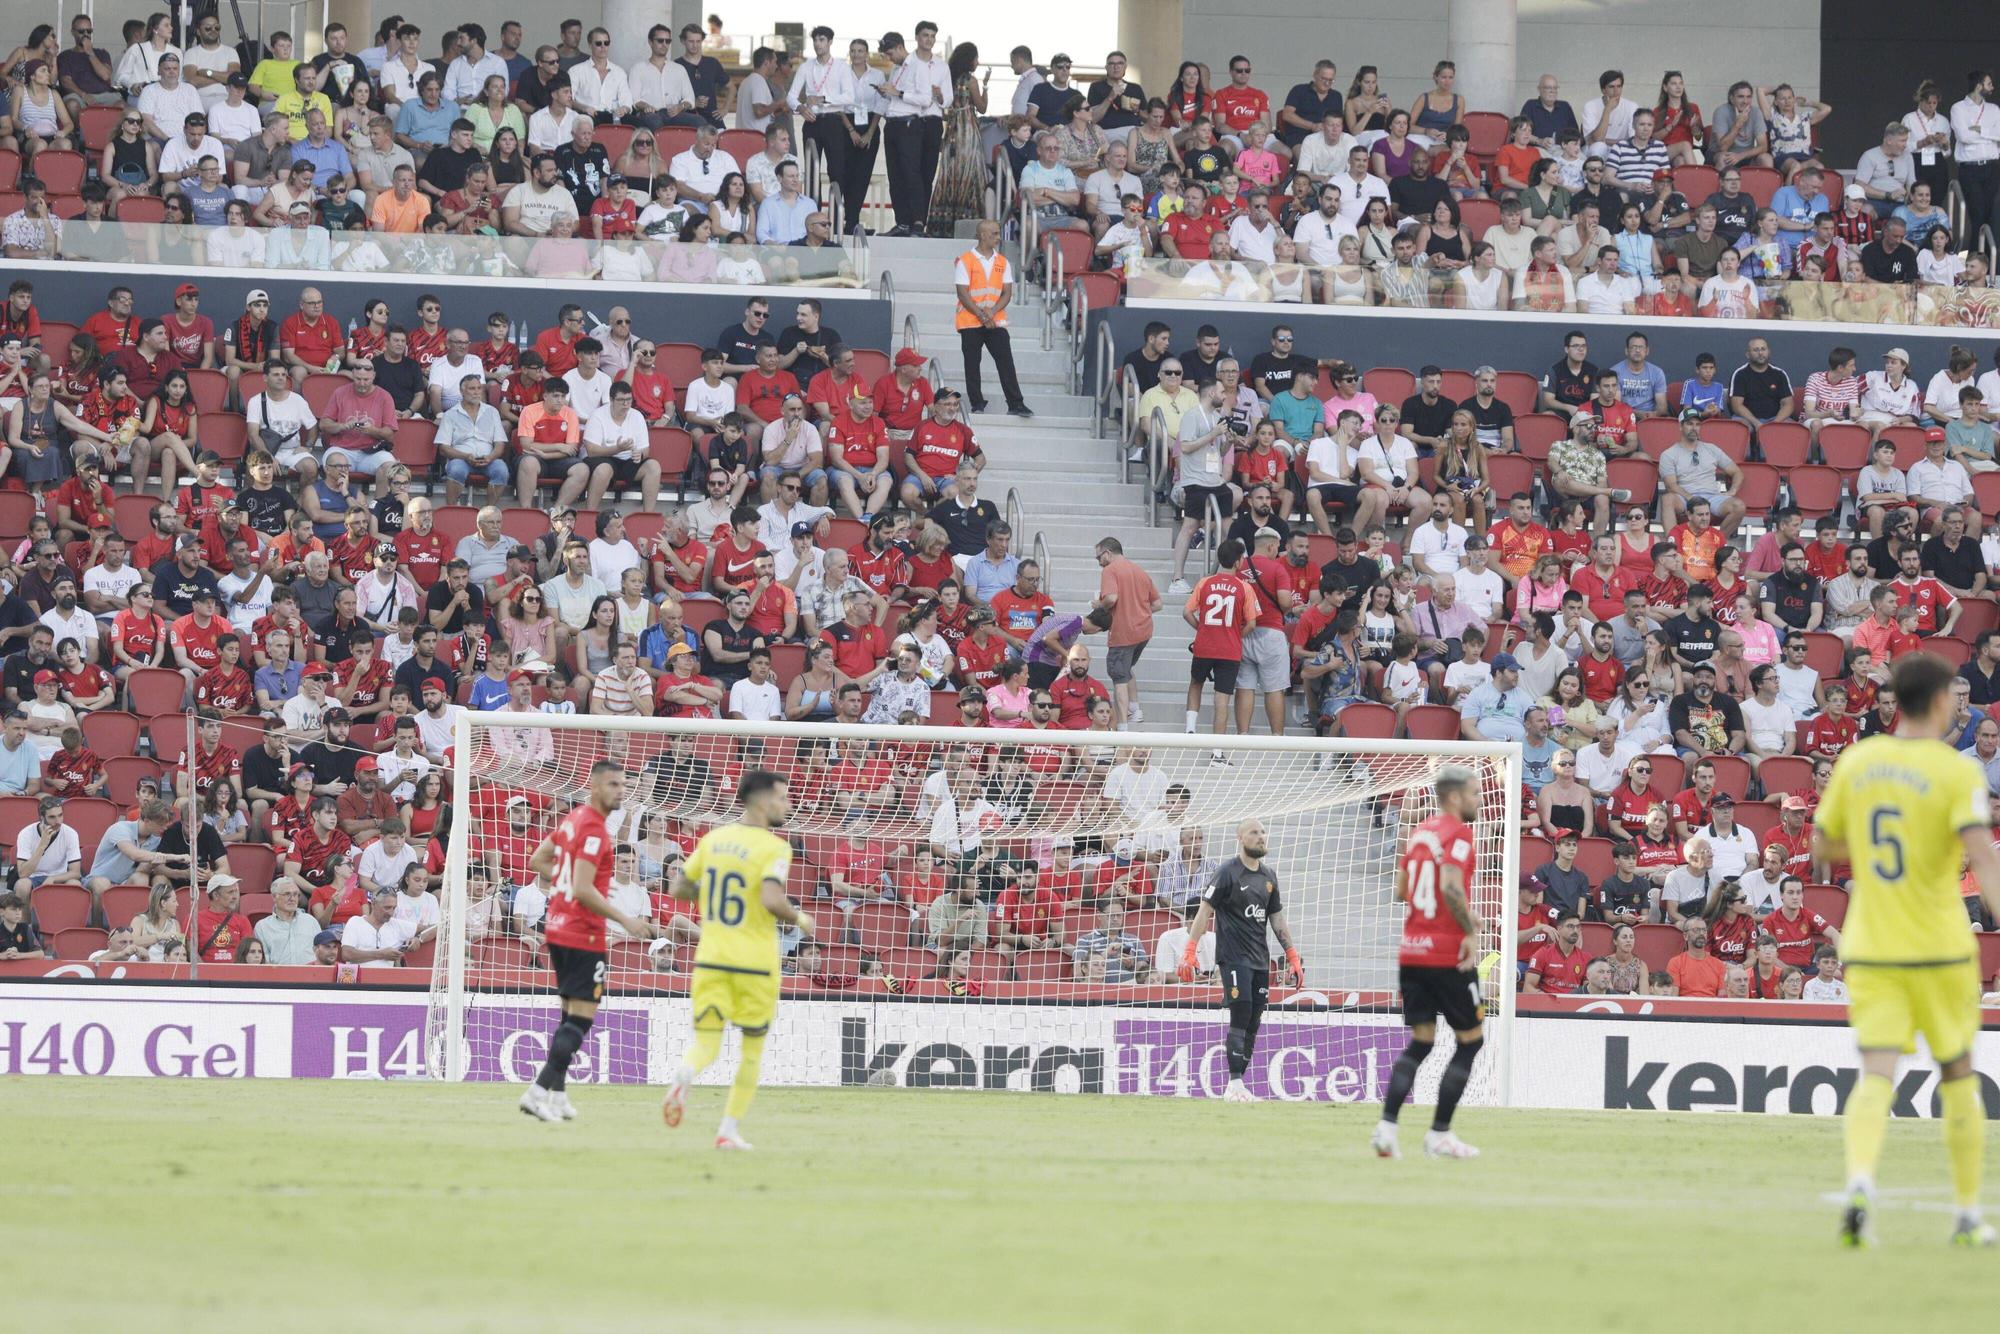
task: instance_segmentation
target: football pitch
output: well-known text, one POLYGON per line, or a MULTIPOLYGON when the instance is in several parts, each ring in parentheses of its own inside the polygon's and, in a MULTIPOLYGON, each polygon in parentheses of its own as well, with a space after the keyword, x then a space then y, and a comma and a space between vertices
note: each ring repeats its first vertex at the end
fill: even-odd
MULTIPOLYGON (((1365 1148, 1374 1108, 879 1089, 763 1092, 744 1127, 757 1152, 723 1156, 709 1147, 724 1091, 700 1088, 681 1130, 661 1126, 657 1090, 574 1088, 579 1121, 546 1126, 515 1111, 516 1088, 410 1082, 0 1079, 9 1166, 0 1177, 0 1237, 14 1274, 0 1327, 23 1330, 971 1330, 1674 1330, 1721 1322, 1721 1328, 1954 1329, 1989 1319, 2000 1255, 1950 1250, 1937 1123, 1897 1122, 1888 1139, 1880 1249, 1852 1254, 1834 1246, 1835 1209, 1819 1193, 1839 1184, 1839 1123, 1828 1118, 1465 1110, 1460 1129, 1486 1152, 1478 1162, 1378 1161, 1365 1148)), ((1426 1111, 1405 1117, 1405 1149, 1420 1145, 1426 1111)))

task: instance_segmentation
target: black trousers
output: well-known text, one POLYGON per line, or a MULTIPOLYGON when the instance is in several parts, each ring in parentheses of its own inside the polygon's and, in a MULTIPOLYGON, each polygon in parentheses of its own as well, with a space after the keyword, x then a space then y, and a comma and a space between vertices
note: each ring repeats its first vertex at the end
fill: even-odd
POLYGON ((965 392, 972 409, 978 411, 983 409, 986 401, 982 390, 981 375, 981 349, 991 355, 996 367, 1007 406, 1014 409, 1024 404, 1011 349, 1009 330, 1004 326, 991 327, 977 326, 959 331, 964 369, 965 392))
POLYGON ((824 160, 820 188, 816 193, 832 219, 834 232, 837 236, 845 229, 845 215, 835 211, 829 185, 838 184, 842 195, 842 206, 846 205, 847 185, 846 166, 850 145, 847 120, 840 115, 825 114, 801 123, 804 139, 820 147, 824 160))
POLYGON ((935 118, 912 116, 885 120, 885 133, 891 196, 897 226, 912 230, 921 229, 927 217, 932 186, 941 150, 942 120, 935 118))
POLYGON ((1976 244, 1980 228, 1995 219, 1995 184, 2000 181, 2000 163, 1989 161, 1976 163, 1960 162, 1957 167, 1958 182, 1965 202, 1967 217, 1964 237, 1956 240, 1968 245, 1976 244))
POLYGON ((882 127, 885 123, 879 117, 870 123, 876 128, 873 134, 865 136, 866 144, 856 145, 842 133, 845 140, 844 163, 840 184, 843 197, 842 229, 849 230, 863 222, 866 198, 882 148, 882 127))

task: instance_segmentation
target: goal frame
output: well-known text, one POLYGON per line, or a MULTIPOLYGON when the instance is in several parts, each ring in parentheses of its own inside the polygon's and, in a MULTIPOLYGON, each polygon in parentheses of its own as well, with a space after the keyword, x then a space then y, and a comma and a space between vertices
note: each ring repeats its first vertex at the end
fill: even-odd
MULTIPOLYGON (((1513 1106, 1514 1039, 1517 1013, 1514 961, 1518 950, 1518 914, 1505 898, 1520 882, 1523 762, 1521 745, 1511 742, 1426 741, 1140 732, 1097 733, 1065 730, 1057 740, 1076 746, 1113 744, 1167 750, 1316 753, 1332 756, 1407 755, 1474 758, 1497 763, 1503 784, 1502 899, 1497 923, 1499 942, 1497 1001, 1498 1063, 1495 1078, 1498 1106, 1513 1106)), ((475 726, 699 736, 842 739, 853 736, 853 727, 823 723, 760 723, 715 719, 674 719, 573 714, 481 712, 462 707, 454 722, 453 799, 462 804, 472 785, 475 726)), ((466 1078, 466 1048, 460 1040, 466 1015, 467 894, 470 818, 453 819, 446 859, 445 999, 444 1079, 458 1083, 466 1078)), ((916 726, 879 729, 900 739, 949 745, 966 743, 978 729, 916 726)))

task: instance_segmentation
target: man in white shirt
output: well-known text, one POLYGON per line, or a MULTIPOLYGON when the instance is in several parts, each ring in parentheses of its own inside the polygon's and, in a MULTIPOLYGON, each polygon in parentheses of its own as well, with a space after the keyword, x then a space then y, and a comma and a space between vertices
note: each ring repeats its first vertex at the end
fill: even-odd
POLYGON ((443 99, 463 106, 480 98, 486 78, 497 75, 507 79, 509 72, 505 59, 486 49, 486 33, 480 24, 469 22, 460 25, 458 31, 463 41, 461 52, 449 65, 445 74, 442 89, 443 99))
POLYGON ((590 51, 590 58, 568 70, 574 106, 582 114, 589 116, 598 124, 621 122, 628 118, 633 108, 633 100, 626 71, 611 62, 611 39, 607 30, 600 27, 591 30, 587 39, 590 51))
POLYGON ((675 156, 669 164, 669 172, 679 186, 679 197, 705 207, 714 200, 723 180, 730 174, 742 170, 733 156, 717 148, 718 132, 713 125, 704 124, 697 128, 695 144, 675 156))
POLYGON ((663 125, 698 123, 693 113, 694 95, 686 70, 673 57, 673 32, 667 25, 654 24, 647 33, 649 56, 629 69, 627 82, 632 124, 654 130, 663 125))
POLYGON ((1578 312, 1602 315, 1633 314, 1641 294, 1640 283, 1636 276, 1623 274, 1618 271, 1619 253, 1615 246, 1602 246, 1597 253, 1597 260, 1593 269, 1575 282, 1575 308, 1578 312))
POLYGON ((181 62, 177 53, 161 56, 159 67, 159 80, 146 86, 137 99, 137 108, 143 118, 145 133, 157 143, 164 144, 181 136, 184 118, 203 111, 201 95, 181 79, 181 62))
POLYGON ((1454 522, 1450 496, 1442 488, 1432 497, 1430 521, 1413 527, 1409 537, 1409 553, 1413 566, 1420 576, 1430 580, 1449 579, 1461 568, 1469 535, 1463 527, 1454 522))
POLYGON ((528 121, 528 145, 533 151, 549 153, 573 141, 577 122, 590 119, 574 109, 572 91, 567 75, 558 75, 549 89, 550 100, 548 105, 535 111, 528 121))
POLYGON ((1150 751, 1136 748, 1125 763, 1115 766, 1106 776, 1103 789, 1104 800, 1119 805, 1127 819, 1137 826, 1164 806, 1171 782, 1164 771, 1152 768, 1150 751))
POLYGON ((472 367, 457 384, 458 402, 439 416, 435 444, 444 469, 446 504, 457 504, 474 473, 478 474, 488 502, 496 490, 504 494, 511 477, 504 458, 507 441, 506 427, 495 408, 486 401, 486 387, 477 359, 467 358, 472 367))
POLYGON ((770 124, 774 110, 783 103, 771 81, 777 67, 776 52, 770 48, 759 46, 752 51, 749 70, 740 82, 737 91, 735 128, 763 133, 770 124))
POLYGON ((229 150, 208 132, 206 112, 192 112, 182 120, 181 132, 161 149, 158 167, 163 180, 188 182, 198 175, 200 164, 204 158, 214 158, 218 163, 229 160, 229 150))
POLYGON ((411 934, 395 921, 397 891, 383 888, 370 896, 366 912, 349 919, 342 930, 340 949, 342 961, 365 967, 392 967, 398 964, 411 943, 411 934))
POLYGON ((592 575, 608 589, 618 590, 626 569, 640 568, 642 563, 638 550, 625 535, 622 515, 616 508, 605 508, 597 514, 597 535, 588 545, 592 575))
POLYGON ((1110 225, 1122 216, 1122 200, 1125 195, 1138 195, 1143 199, 1146 194, 1141 178, 1127 170, 1129 152, 1125 142, 1121 140, 1109 144, 1104 157, 1104 167, 1088 176, 1082 186, 1084 215, 1090 222, 1095 236, 1101 238, 1110 225))
POLYGON ((1358 229, 1364 217, 1369 199, 1377 198, 1387 201, 1390 197, 1387 182, 1369 173, 1370 157, 1367 149, 1358 144, 1349 151, 1345 173, 1332 179, 1341 188, 1340 216, 1352 228, 1358 229))
POLYGON ((1633 119, 1638 109, 1637 103, 1624 97, 1624 77, 1621 71, 1607 70, 1600 80, 1600 96, 1589 100, 1582 109, 1580 126, 1589 156, 1601 156, 1606 146, 1631 138, 1633 119))
POLYGON ((1318 211, 1300 217, 1294 226, 1292 235, 1299 248, 1299 259, 1316 267, 1327 267, 1338 263, 1338 243, 1342 237, 1356 235, 1356 229, 1343 214, 1341 185, 1336 181, 1329 181, 1318 187, 1318 211))
MULTIPOLYGON (((1177 976, 1190 934, 1189 926, 1183 924, 1171 928, 1161 934, 1156 945, 1155 969, 1162 977, 1170 979, 1177 976)), ((1216 968, 1214 952, 1218 932, 1205 932, 1197 949, 1197 980, 1206 975, 1212 975, 1216 968)), ((1190 919, 1201 905, 1198 898, 1186 904, 1186 913, 1190 919)))
POLYGON ((548 235, 556 218, 565 217, 573 224, 579 219, 574 197, 561 183, 559 171, 552 155, 543 152, 534 159, 530 179, 514 187, 506 196, 502 206, 503 229, 510 235, 537 237, 548 235))
POLYGON ((1926 429, 1926 455, 1911 464, 1905 476, 1911 497, 1923 501, 1924 508, 1921 521, 1926 531, 1935 531, 1947 509, 1973 503, 1971 474, 1959 460, 1946 457, 1945 431, 1937 426, 1926 429))
POLYGON ((917 51, 909 52, 898 33, 885 34, 881 47, 892 66, 884 86, 885 150, 896 226, 890 235, 910 235, 920 230, 929 214, 931 193, 942 143, 943 117, 953 101, 950 75, 944 61, 935 54, 936 24, 924 20, 915 29, 917 51))
POLYGON ((1758 861, 1760 851, 1755 837, 1750 830, 1734 821, 1735 798, 1727 792, 1718 791, 1712 801, 1710 824, 1696 831, 1696 836, 1704 838, 1709 842, 1713 855, 1712 875, 1715 881, 1739 876, 1758 861))
POLYGON ((786 98, 789 108, 800 116, 803 138, 819 146, 826 158, 826 180, 841 182, 847 180, 847 159, 852 146, 848 136, 848 123, 842 114, 854 106, 856 89, 852 69, 846 61, 833 57, 834 29, 821 24, 811 31, 812 57, 798 64, 786 98))
POLYGON ((1354 137, 1344 131, 1344 117, 1339 113, 1329 113, 1322 121, 1319 133, 1308 137, 1299 144, 1295 170, 1303 172, 1317 185, 1333 180, 1348 164, 1350 151, 1358 146, 1354 137))
POLYGON ((1638 752, 1636 748, 1621 741, 1619 721, 1600 717, 1595 728, 1596 744, 1583 748, 1576 753, 1575 777, 1600 799, 1608 797, 1623 780, 1628 763, 1638 752))
POLYGON ((1499 573, 1486 567, 1489 554, 1486 541, 1477 535, 1467 538, 1464 551, 1464 565, 1452 575, 1457 598, 1487 622, 1496 618, 1506 586, 1499 573))
POLYGON ((801 487, 782 485, 772 499, 758 508, 757 540, 770 551, 777 553, 785 550, 797 525, 802 523, 816 531, 821 521, 835 514, 832 509, 811 504, 801 499, 801 487))
MULTIPOLYGON (((380 837, 366 846, 356 860, 355 868, 362 881, 363 887, 371 893, 379 889, 396 889, 400 887, 404 869, 419 862, 419 854, 408 844, 406 827, 399 817, 382 820, 378 830, 380 837)), ((398 905, 397 920, 404 920, 402 906, 398 905)))
POLYGON ((782 695, 772 674, 770 650, 759 647, 751 650, 747 663, 748 676, 731 686, 726 707, 728 718, 754 722, 766 722, 783 719, 782 695))
POLYGON ((74 881, 78 878, 81 854, 80 839, 75 830, 64 823, 62 798, 44 795, 40 800, 38 820, 20 829, 15 840, 15 859, 19 877, 36 887, 51 879, 74 881))
POLYGON ((394 50, 383 63, 376 81, 384 104, 398 104, 419 97, 418 88, 424 75, 435 72, 434 64, 419 58, 421 31, 416 25, 405 23, 397 29, 394 50))
MULTIPOLYGON (((656 507, 661 479, 660 463, 650 456, 650 436, 643 414, 634 410, 631 384, 621 381, 611 384, 608 402, 589 416, 582 431, 582 457, 591 463, 586 508, 598 509, 614 484, 620 492, 638 486, 643 510, 651 513, 656 507)), ((605 581, 606 588, 616 593, 616 581, 605 581)))
POLYGON ((1968 76, 1968 96, 1953 105, 1949 113, 1959 186, 1966 203, 1968 218, 1964 236, 1973 237, 1996 216, 1995 194, 2000 185, 2000 109, 1991 101, 1995 81, 1990 73, 1976 71, 1968 76))
POLYGON ((224 100, 229 76, 241 70, 237 51, 222 43, 219 17, 211 11, 194 24, 195 43, 182 52, 183 77, 198 91, 205 109, 211 110, 224 100))
POLYGON ((561 378, 568 387, 568 402, 580 420, 588 421, 601 409, 609 404, 614 380, 598 366, 602 345, 595 337, 586 336, 576 340, 571 348, 578 363, 561 378))
POLYGON ((1244 262, 1275 263, 1275 241, 1282 233, 1271 217, 1268 192, 1260 189, 1249 194, 1247 210, 1233 218, 1229 230, 1230 245, 1235 257, 1244 262))
MULTIPOLYGON (((427 392, 431 416, 435 419, 457 407, 462 395, 462 384, 468 376, 483 379, 485 374, 481 359, 469 353, 470 341, 468 332, 460 327, 447 330, 445 355, 432 362, 429 370, 427 392)), ((575 403, 574 389, 571 402, 575 403)))
POLYGON ((422 707, 416 717, 419 742, 426 757, 434 763, 443 763, 443 754, 455 744, 455 722, 461 707, 450 701, 441 678, 431 677, 421 684, 422 707))
POLYGON ((257 107, 247 100, 247 79, 240 72, 228 76, 222 98, 207 107, 210 134, 234 150, 241 143, 258 136, 264 123, 257 107))

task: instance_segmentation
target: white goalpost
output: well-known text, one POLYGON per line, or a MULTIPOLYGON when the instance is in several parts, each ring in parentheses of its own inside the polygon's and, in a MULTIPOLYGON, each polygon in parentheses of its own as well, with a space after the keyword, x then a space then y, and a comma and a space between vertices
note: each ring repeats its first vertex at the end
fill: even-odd
MULTIPOLYGON (((1377 1101, 1405 1037, 1396 998, 1396 947, 1404 910, 1390 900, 1395 861, 1409 825, 1433 812, 1432 777, 1447 762, 1472 767, 1482 792, 1472 904, 1481 917, 1489 1041, 1465 1097, 1472 1104, 1507 1103, 1514 1027, 1514 937, 1522 794, 1517 745, 988 729, 854 727, 461 711, 456 726, 453 815, 424 1049, 432 1078, 525 1082, 540 1064, 558 1010, 537 928, 550 891, 526 869, 527 854, 584 795, 591 765, 610 757, 627 772, 614 891, 623 906, 659 921, 665 934, 649 944, 613 937, 600 1016, 570 1072, 572 1082, 665 1083, 692 1030, 686 997, 700 921, 697 906, 665 897, 677 863, 701 832, 736 818, 735 785, 745 769, 768 768, 789 781, 792 896, 818 919, 814 941, 786 938, 783 1000, 763 1058, 766 1085, 961 1087, 1214 1097, 1224 1088, 1227 1016, 1211 972, 1185 984, 1175 975, 1184 920, 1218 864, 1236 855, 1239 823, 1260 819, 1305 978, 1292 986, 1275 943, 1272 996, 1246 1083, 1263 1098, 1377 1101)), ((1417 1098, 1432 1098, 1441 1062, 1428 1062, 1417 1098)), ((703 1082, 727 1080, 726 1059, 703 1082)))

